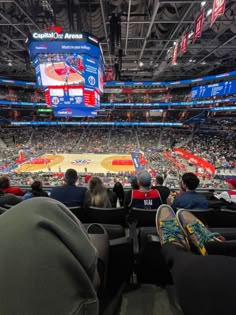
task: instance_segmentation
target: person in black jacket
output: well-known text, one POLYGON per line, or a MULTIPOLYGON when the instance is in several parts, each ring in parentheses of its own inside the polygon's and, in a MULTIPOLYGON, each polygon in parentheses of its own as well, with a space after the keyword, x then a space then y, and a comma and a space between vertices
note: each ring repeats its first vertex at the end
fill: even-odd
POLYGON ((156 186, 152 187, 154 189, 158 190, 161 196, 162 200, 164 204, 167 203, 167 200, 170 194, 170 189, 168 187, 164 186, 163 185, 164 181, 163 177, 158 175, 157 177, 156 175, 156 186))
POLYGON ((23 200, 29 199, 35 197, 48 197, 48 193, 47 192, 43 190, 43 187, 42 182, 38 181, 34 181, 31 186, 31 191, 27 192, 23 197, 23 200))
POLYGON ((85 187, 76 186, 78 179, 77 171, 74 169, 68 169, 65 174, 64 180, 65 184, 65 185, 53 188, 50 197, 57 200, 61 202, 69 207, 82 206, 84 202, 85 193, 88 189, 85 187))

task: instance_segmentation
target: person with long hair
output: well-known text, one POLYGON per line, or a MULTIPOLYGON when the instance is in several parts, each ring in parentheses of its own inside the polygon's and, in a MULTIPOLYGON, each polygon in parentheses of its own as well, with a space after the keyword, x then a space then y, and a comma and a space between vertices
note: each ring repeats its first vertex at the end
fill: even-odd
POLYGON ((92 177, 89 181, 88 186, 88 190, 85 195, 84 207, 85 209, 91 206, 102 208, 104 208, 115 207, 117 198, 113 192, 108 192, 102 181, 99 177, 92 177))

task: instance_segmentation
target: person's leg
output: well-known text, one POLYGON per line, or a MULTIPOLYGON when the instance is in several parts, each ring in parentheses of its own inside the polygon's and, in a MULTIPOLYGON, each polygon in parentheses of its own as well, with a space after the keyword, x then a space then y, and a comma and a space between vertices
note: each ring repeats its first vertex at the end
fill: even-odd
POLYGON ((204 256, 194 255, 189 252, 189 248, 179 222, 176 218, 173 210, 165 204, 158 208, 156 219, 157 231, 159 235, 164 257, 171 270, 177 296, 185 315, 220 315, 224 314, 231 315, 235 314, 236 308, 236 302, 234 298, 236 287, 236 259, 231 257, 219 256, 204 256))
POLYGON ((210 255, 204 257, 199 255, 195 255, 187 251, 183 247, 173 244, 165 244, 162 249, 164 257, 170 268, 178 300, 183 310, 185 315, 221 315, 223 314, 232 315, 236 314, 236 303, 235 299, 236 285, 236 258, 222 256, 210 255))
POLYGON ((231 241, 217 242, 207 242, 205 245, 207 251, 209 255, 222 255, 227 256, 236 257, 236 240, 229 240, 231 241))

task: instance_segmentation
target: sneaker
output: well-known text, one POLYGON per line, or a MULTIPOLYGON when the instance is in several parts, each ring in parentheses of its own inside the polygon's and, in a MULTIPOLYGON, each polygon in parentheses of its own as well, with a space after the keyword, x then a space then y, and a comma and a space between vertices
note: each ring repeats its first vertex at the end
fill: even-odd
POLYGON ((189 246, 188 241, 185 236, 175 216, 175 213, 171 207, 167 205, 161 205, 158 209, 156 215, 156 225, 157 233, 158 233, 161 245, 163 245, 167 243, 173 243, 173 244, 181 246, 189 250, 189 246))
POLYGON ((223 241, 223 237, 218 233, 209 231, 203 223, 190 212, 188 210, 184 209, 179 209, 176 214, 176 217, 178 222, 185 234, 188 239, 192 241, 192 242, 197 248, 199 250, 200 254, 204 256, 207 255, 207 251, 205 247, 205 243, 212 241, 217 241, 221 242, 223 241))

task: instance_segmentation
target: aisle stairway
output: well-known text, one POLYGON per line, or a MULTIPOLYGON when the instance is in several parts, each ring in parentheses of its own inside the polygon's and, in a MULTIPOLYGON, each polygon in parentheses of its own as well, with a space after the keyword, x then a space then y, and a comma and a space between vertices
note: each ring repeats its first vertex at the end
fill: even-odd
POLYGON ((173 288, 168 286, 167 289, 163 289, 154 285, 147 284, 143 284, 135 290, 130 291, 123 294, 121 308, 117 315, 183 315, 183 313, 178 305, 174 299, 173 288))

